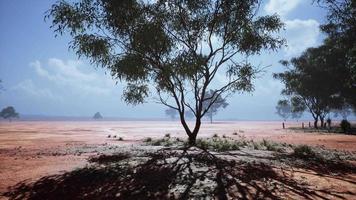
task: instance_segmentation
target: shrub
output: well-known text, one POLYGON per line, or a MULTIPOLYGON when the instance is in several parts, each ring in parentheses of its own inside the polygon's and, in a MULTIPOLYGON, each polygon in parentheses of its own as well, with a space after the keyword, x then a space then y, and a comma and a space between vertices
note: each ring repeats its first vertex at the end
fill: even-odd
POLYGON ((281 147, 280 149, 279 144, 274 142, 263 139, 262 143, 264 147, 265 145, 266 149, 266 150, 271 151, 280 151, 281 147))
POLYGON ((89 157, 88 161, 90 162, 94 162, 100 164, 106 164, 114 162, 118 162, 125 159, 130 158, 130 154, 124 153, 115 153, 117 154, 109 155, 102 155, 93 157, 89 157))
POLYGON ((341 121, 340 126, 342 130, 344 133, 348 133, 349 132, 351 128, 351 124, 345 119, 341 121))
POLYGON ((316 154, 310 146, 304 145, 299 145, 294 148, 294 152, 293 155, 299 158, 310 159, 315 158, 316 156, 316 154))
POLYGON ((150 137, 148 137, 144 139, 143 142, 148 143, 146 142, 151 142, 152 140, 152 138, 150 137))
POLYGON ((120 137, 119 136, 118 141, 123 141, 123 139, 124 138, 120 137))
POLYGON ((167 135, 166 133, 164 137, 170 138, 170 134, 168 132, 167 135))

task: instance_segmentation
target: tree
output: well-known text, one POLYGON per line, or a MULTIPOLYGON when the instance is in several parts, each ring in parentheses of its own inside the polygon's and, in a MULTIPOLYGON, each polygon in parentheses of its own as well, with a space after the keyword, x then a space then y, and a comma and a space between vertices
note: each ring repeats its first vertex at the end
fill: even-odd
POLYGON ((101 112, 96 112, 93 117, 93 119, 98 120, 98 119, 102 119, 103 118, 101 114, 99 113, 101 112))
POLYGON ((347 120, 347 118, 352 112, 352 107, 349 105, 346 104, 344 105, 339 109, 335 109, 333 110, 335 118, 336 117, 338 117, 340 115, 342 118, 343 119, 347 120))
POLYGON ((336 59, 340 62, 338 66, 339 71, 347 73, 347 76, 337 82, 340 86, 339 87, 339 92, 341 96, 345 99, 345 104, 350 104, 353 108, 356 113, 356 45, 356 39, 355 35, 356 31, 356 0, 343 0, 339 1, 333 0, 317 0, 316 2, 322 7, 328 10, 326 24, 321 25, 321 29, 327 36, 323 44, 331 46, 336 51, 342 52, 337 55, 336 59))
POLYGON ((292 113, 292 108, 288 101, 289 100, 279 100, 277 104, 276 109, 277 110, 276 113, 281 117, 282 117, 285 122, 291 115, 292 113))
POLYGON ((293 98, 291 103, 289 100, 279 100, 276 107, 276 112, 279 116, 283 118, 284 122, 285 121, 289 118, 298 119, 302 116, 303 112, 304 109, 299 108, 300 104, 293 102, 296 100, 294 99, 293 98))
MULTIPOLYGON (((171 118, 172 120, 176 119, 177 115, 179 114, 177 110, 172 108, 169 108, 165 110, 165 114, 171 118)), ((194 117, 193 113, 191 111, 187 111, 186 113, 185 111, 185 117, 186 119, 190 119, 194 117)))
POLYGON ((172 120, 176 119, 178 113, 176 109, 169 108, 165 110, 165 114, 171 118, 172 120))
POLYGON ((339 108, 342 104, 342 99, 339 94, 339 90, 337 82, 339 82, 346 74, 339 70, 337 67, 339 60, 335 59, 340 52, 326 45, 324 45, 317 48, 309 48, 299 57, 290 59, 292 61, 281 61, 283 65, 287 66, 289 70, 282 73, 274 74, 274 77, 281 80, 285 84, 285 88, 282 92, 282 94, 290 97, 295 111, 303 111, 306 109, 310 112, 314 119, 314 126, 316 129, 319 118, 323 126, 325 117, 333 108, 339 108), (293 68, 289 68, 292 64, 293 68))
POLYGON ((19 118, 19 115, 12 106, 9 106, 5 108, 0 112, 0 117, 5 118, 3 119, 7 119, 11 122, 12 119, 15 118, 19 118))
MULTIPOLYGON (((227 99, 220 96, 216 99, 215 103, 212 104, 210 108, 206 114, 209 119, 212 124, 213 118, 213 116, 217 114, 218 110, 221 108, 225 108, 229 105, 226 101, 226 100, 227 99)), ((207 98, 211 98, 215 91, 213 90, 209 90, 206 95, 207 98)), ((203 105, 203 107, 206 107, 210 105, 212 103, 209 101, 205 101, 203 105)))
POLYGON ((249 92, 253 90, 252 81, 259 70, 248 62, 248 56, 258 54, 263 50, 277 50, 285 41, 274 34, 284 27, 278 16, 262 16, 258 14, 259 0, 234 1, 226 0, 204 0, 188 1, 172 0, 146 1, 82 0, 77 3, 62 1, 55 3, 48 11, 45 19, 50 19, 55 33, 61 35, 67 32, 71 37, 70 47, 80 56, 85 56, 94 64, 108 69, 113 77, 128 84, 123 93, 124 102, 134 105, 144 103, 149 94, 154 94, 158 95, 157 102, 176 110, 179 114, 181 124, 189 138, 189 143, 194 146, 201 124, 201 120, 220 96, 238 91, 243 92, 249 92), (206 92, 213 88, 213 80, 217 73, 225 73, 227 82, 221 87, 215 88, 212 96, 207 99, 206 92), (195 122, 191 128, 186 122, 185 114, 189 109, 194 114, 195 122), (155 89, 155 93, 149 92, 149 85, 155 89), (202 107, 205 101, 211 102, 209 106, 202 107))

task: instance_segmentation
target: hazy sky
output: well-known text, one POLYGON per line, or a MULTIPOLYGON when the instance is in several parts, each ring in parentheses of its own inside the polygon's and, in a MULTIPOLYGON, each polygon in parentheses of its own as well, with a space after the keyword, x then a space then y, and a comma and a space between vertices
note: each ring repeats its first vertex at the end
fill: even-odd
MULTIPOLYGON (((68 50, 69 36, 64 36, 55 38, 53 32, 49 27, 50 23, 44 21, 44 14, 55 1, 36 0, 32 1, 22 0, 0 0, 0 77, 6 90, 0 93, 0 107, 11 105, 15 107, 20 114, 34 114, 58 116, 91 116, 99 110, 103 116, 152 118, 159 118, 164 117, 164 107, 151 101, 145 104, 134 107, 125 104, 121 99, 123 87, 119 82, 116 86, 110 75, 106 75, 104 70, 96 68, 83 59, 78 59, 74 52, 68 50)), ((270 14, 279 13, 285 24, 285 30, 280 34, 287 39, 287 46, 275 53, 263 53, 262 55, 253 57, 253 63, 265 66, 270 65, 265 75, 255 81, 255 92, 247 94, 236 94, 227 101, 231 104, 218 114, 216 118, 229 119, 247 119, 251 120, 280 119, 275 113, 276 102, 281 98, 280 93, 283 86, 278 80, 273 80, 271 73, 283 70, 278 61, 282 59, 286 59, 299 55, 305 48, 319 45, 322 41, 323 36, 318 27, 324 20, 325 12, 316 6, 311 4, 313 0, 266 0, 260 10, 261 14, 270 14)))

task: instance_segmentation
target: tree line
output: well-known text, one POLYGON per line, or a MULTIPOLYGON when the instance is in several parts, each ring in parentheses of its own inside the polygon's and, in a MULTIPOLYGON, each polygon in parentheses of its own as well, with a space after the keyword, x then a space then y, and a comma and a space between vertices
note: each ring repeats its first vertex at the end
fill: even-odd
POLYGON ((289 109, 293 115, 306 111, 310 113, 314 120, 314 127, 318 129, 318 120, 322 127, 325 122, 325 118, 330 112, 335 111, 344 117, 353 109, 356 113, 356 9, 356 2, 352 0, 337 1, 329 0, 318 0, 315 3, 326 8, 328 11, 326 23, 320 26, 321 31, 327 36, 322 44, 318 47, 309 48, 300 55, 289 60, 284 60, 279 62, 286 67, 287 71, 274 74, 274 78, 281 80, 285 86, 281 93, 288 99, 279 101, 277 107, 277 112, 289 109))

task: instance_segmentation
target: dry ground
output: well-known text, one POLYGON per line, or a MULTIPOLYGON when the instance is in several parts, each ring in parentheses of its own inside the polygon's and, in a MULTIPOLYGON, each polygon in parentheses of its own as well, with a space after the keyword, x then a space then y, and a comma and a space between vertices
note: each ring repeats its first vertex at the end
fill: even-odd
MULTIPOLYGON (((22 181, 31 182, 41 177, 66 172, 87 165, 87 157, 104 153, 108 154, 135 147, 146 137, 159 138, 168 132, 173 137, 186 137, 178 122, 138 121, 115 121, 111 122, 103 121, 69 122, 0 122, 0 193, 7 191, 8 187, 22 181), (117 141, 119 137, 123 137, 123 141, 117 141)), ((331 149, 356 153, 356 136, 326 133, 311 133, 300 131, 281 129, 281 122, 262 122, 241 121, 237 122, 219 122, 212 124, 203 124, 199 137, 209 137, 214 134, 225 135, 233 138, 238 136, 233 134, 235 131, 239 135, 243 135, 248 139, 260 140, 264 138, 270 140, 295 144, 306 144, 331 149)), ((306 182, 310 185, 315 185, 320 188, 327 189, 338 195, 334 196, 325 196, 326 199, 342 198, 351 199, 356 192, 355 173, 343 174, 343 177, 335 176, 320 176, 316 170, 298 169, 280 169, 277 173, 284 173, 294 177, 294 181, 306 182)), ((287 122, 287 127, 300 127, 302 122, 287 122)), ((312 197, 323 199, 319 194, 312 197)))

